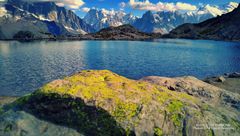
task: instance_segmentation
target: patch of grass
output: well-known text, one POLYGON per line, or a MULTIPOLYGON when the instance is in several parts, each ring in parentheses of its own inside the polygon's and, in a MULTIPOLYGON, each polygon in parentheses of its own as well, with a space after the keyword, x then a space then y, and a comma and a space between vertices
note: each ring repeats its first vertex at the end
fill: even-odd
POLYGON ((138 109, 138 105, 134 103, 123 103, 121 102, 117 104, 116 107, 113 112, 113 116, 117 118, 117 119, 122 121, 127 119, 131 119, 132 117, 136 116, 138 109))
POLYGON ((3 112, 4 114, 4 110, 1 106, 0 108, 0 116, 3 112))
POLYGON ((183 116, 183 115, 175 113, 171 115, 171 119, 173 122, 175 126, 181 127, 182 125, 182 121, 184 117, 183 116))
POLYGON ((211 128, 208 132, 208 136, 214 136, 214 132, 211 128))
POLYGON ((176 100, 172 100, 170 103, 169 105, 168 103, 167 109, 170 115, 170 118, 173 122, 175 126, 181 127, 182 125, 182 121, 184 117, 183 114, 182 110, 184 106, 184 104, 180 101, 176 100))
POLYGON ((4 129, 5 134, 6 133, 11 131, 13 127, 12 124, 10 124, 6 125, 6 127, 4 129))
POLYGON ((16 100, 14 103, 19 104, 20 104, 20 105, 25 103, 31 98, 32 94, 31 94, 24 96, 16 100))
POLYGON ((234 127, 240 132, 240 122, 235 119, 232 118, 230 122, 230 124, 234 127))
POLYGON ((169 112, 172 112, 170 113, 175 112, 180 112, 182 109, 184 105, 181 101, 176 100, 172 100, 168 106, 167 109, 168 107, 169 112))
POLYGON ((163 132, 161 128, 155 127, 154 130, 154 136, 163 136, 163 132))

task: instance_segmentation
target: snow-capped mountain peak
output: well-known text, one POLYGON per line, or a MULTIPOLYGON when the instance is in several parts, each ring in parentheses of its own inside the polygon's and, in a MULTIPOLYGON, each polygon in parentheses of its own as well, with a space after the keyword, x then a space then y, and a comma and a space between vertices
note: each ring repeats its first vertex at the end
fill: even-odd
POLYGON ((237 8, 239 3, 235 2, 229 2, 228 4, 224 4, 221 8, 223 10, 225 10, 225 12, 230 12, 234 10, 236 8, 237 8))
POLYGON ((230 2, 230 3, 220 6, 215 6, 207 4, 200 7, 197 10, 193 11, 186 12, 172 11, 167 11, 169 12, 164 11, 160 11, 155 13, 151 11, 148 11, 144 14, 143 14, 142 18, 137 19, 133 26, 144 32, 158 32, 167 33, 176 27, 185 23, 198 23, 213 17, 219 16, 228 12, 231 11, 237 7, 238 3, 230 2))
POLYGON ((199 11, 198 9, 197 14, 201 14, 199 15, 206 14, 210 14, 214 16, 214 17, 220 15, 224 13, 224 11, 220 9, 216 6, 211 6, 208 4, 203 7, 199 8, 199 11))
POLYGON ((120 10, 120 11, 111 10, 101 9, 91 9, 85 16, 83 19, 84 21, 92 26, 93 26, 94 29, 99 30, 103 28, 105 28, 111 26, 119 26, 125 24, 132 24, 136 19, 136 17, 134 15, 125 13, 125 12, 120 10))
POLYGON ((2 17, 6 15, 7 13, 7 9, 6 11, 5 7, 0 7, 0 17, 2 17))
POLYGON ((210 14, 214 16, 214 17, 230 12, 234 9, 238 7, 238 3, 234 2, 230 2, 228 3, 223 5, 217 6, 216 5, 214 6, 209 5, 209 4, 199 7, 199 8, 196 12, 196 14, 201 14, 199 15, 206 14, 210 14))
POLYGON ((158 32, 167 33, 179 25, 186 23, 198 23, 207 19, 221 15, 229 12, 236 8, 239 4, 234 2, 229 2, 229 3, 222 5, 218 6, 214 5, 208 5, 210 4, 200 6, 199 8, 193 11, 184 12, 174 11, 158 11, 160 12, 147 11, 143 14, 141 18, 135 16, 131 14, 128 14, 123 11, 119 11, 102 9, 92 9, 88 12, 84 18, 84 21, 92 26, 97 30, 99 30, 106 27, 113 26, 117 26, 125 24, 130 24, 137 28, 141 31, 146 32, 158 32))

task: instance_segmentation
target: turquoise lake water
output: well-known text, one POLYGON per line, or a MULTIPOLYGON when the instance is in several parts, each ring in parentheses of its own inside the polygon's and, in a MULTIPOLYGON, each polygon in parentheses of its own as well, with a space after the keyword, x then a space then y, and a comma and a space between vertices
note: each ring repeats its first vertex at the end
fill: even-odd
POLYGON ((43 41, 27 42, 23 43, 15 41, 0 41, 0 96, 6 95, 9 96, 20 96, 32 92, 46 83, 56 79, 64 77, 85 69, 107 69, 129 78, 138 79, 150 75, 176 77, 174 76, 192 75, 201 78, 222 74, 230 72, 240 71, 240 43, 234 42, 227 42, 200 40, 179 40, 168 39, 164 40, 159 40, 143 42, 144 41, 43 41))

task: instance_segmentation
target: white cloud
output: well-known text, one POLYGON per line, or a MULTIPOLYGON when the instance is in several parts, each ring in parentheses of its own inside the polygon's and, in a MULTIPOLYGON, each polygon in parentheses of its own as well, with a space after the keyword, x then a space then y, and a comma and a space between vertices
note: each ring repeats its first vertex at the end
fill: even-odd
POLYGON ((86 7, 82 7, 84 8, 81 8, 81 11, 85 12, 89 12, 90 8, 86 7))
POLYGON ((72 9, 77 9, 83 5, 84 5, 85 2, 82 0, 25 0, 23 1, 34 2, 45 2, 49 1, 54 2, 59 6, 65 6, 72 9))
POLYGON ((234 9, 238 7, 239 3, 235 2, 229 2, 228 6, 226 10, 229 12, 230 12, 234 9))
POLYGON ((0 6, 6 2, 8 1, 6 0, 0 0, 0 6))
POLYGON ((102 13, 112 15, 116 14, 116 11, 114 9, 108 10, 104 8, 101 9, 102 13))
POLYGON ((176 6, 179 10, 195 10, 198 8, 194 5, 193 5, 186 3, 178 2, 177 1, 176 6))
POLYGON ((177 2, 176 4, 174 3, 167 3, 159 2, 155 4, 150 2, 149 0, 142 1, 134 0, 130 0, 129 3, 130 6, 135 9, 141 10, 145 10, 160 11, 167 11, 184 10, 195 10, 198 8, 194 5, 192 5, 187 3, 177 2))
POLYGON ((6 11, 5 7, 0 7, 0 17, 2 17, 7 14, 7 9, 6 11))
POLYGON ((124 2, 120 2, 122 3, 119 3, 120 8, 123 9, 128 5, 124 2))
POLYGON ((214 16, 221 15, 226 11, 219 9, 220 8, 216 6, 212 6, 208 4, 205 6, 203 7, 207 10, 199 11, 198 10, 198 14, 205 14, 206 12, 210 13, 214 16))

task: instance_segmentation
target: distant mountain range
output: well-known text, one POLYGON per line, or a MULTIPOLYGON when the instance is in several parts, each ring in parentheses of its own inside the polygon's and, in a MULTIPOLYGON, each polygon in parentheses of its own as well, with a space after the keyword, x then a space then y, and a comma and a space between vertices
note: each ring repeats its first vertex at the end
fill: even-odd
POLYGON ((111 26, 119 26, 125 24, 130 24, 136 28, 143 32, 152 33, 152 32, 157 33, 167 33, 178 26, 183 24, 186 23, 198 23, 210 18, 227 13, 231 11, 235 8, 237 7, 238 3, 231 2, 229 3, 224 5, 218 6, 213 6, 207 5, 201 6, 198 10, 194 11, 184 12, 177 11, 167 12, 163 11, 154 13, 150 11, 147 11, 141 18, 131 15, 133 14, 128 14, 122 11, 116 11, 112 10, 112 11, 103 10, 91 9, 86 15, 83 19, 84 21, 94 27, 94 29, 99 30, 111 26))
POLYGON ((221 15, 223 16, 218 16, 214 18, 205 21, 197 24, 190 24, 188 23, 180 26, 170 32, 170 34, 166 35, 165 36, 165 37, 176 38, 181 38, 200 39, 206 39, 221 40, 240 41, 240 4, 238 7, 231 12, 221 15))
POLYGON ((121 11, 116 11, 112 10, 110 11, 102 9, 100 10, 95 9, 91 9, 85 16, 83 19, 84 21, 90 25, 96 30, 98 31, 104 28, 106 28, 112 26, 114 27, 119 26, 126 24, 132 24, 136 21, 137 17, 131 14, 126 14, 125 12, 121 11))
POLYGON ((24 0, 7 0, 9 1, 0 7, 0 39, 7 39, 42 38, 67 37, 73 36, 74 37, 85 34, 90 33, 94 33, 104 28, 111 27, 115 27, 127 24, 129 24, 138 29, 139 31, 147 33, 159 33, 164 34, 169 32, 178 26, 187 23, 198 23, 207 19, 221 15, 227 13, 231 11, 237 7, 238 3, 231 2, 227 4, 219 6, 211 6, 209 5, 201 6, 198 10, 186 12, 177 11, 167 12, 162 11, 160 12, 154 12, 148 11, 144 13, 142 17, 137 17, 130 13, 128 14, 123 11, 106 10, 102 9, 92 9, 82 18, 78 17, 74 12, 63 7, 59 7, 53 2, 27 2, 24 0))
POLYGON ((86 23, 79 17, 73 12, 62 7, 57 6, 54 2, 28 2, 20 0, 8 0, 8 2, 1 7, 0 10, 1 15, 0 16, 0 39, 9 39, 13 38, 18 32, 25 31, 31 32, 35 38, 47 38, 56 36, 65 35, 83 34, 91 32, 96 32, 91 26, 86 23))

